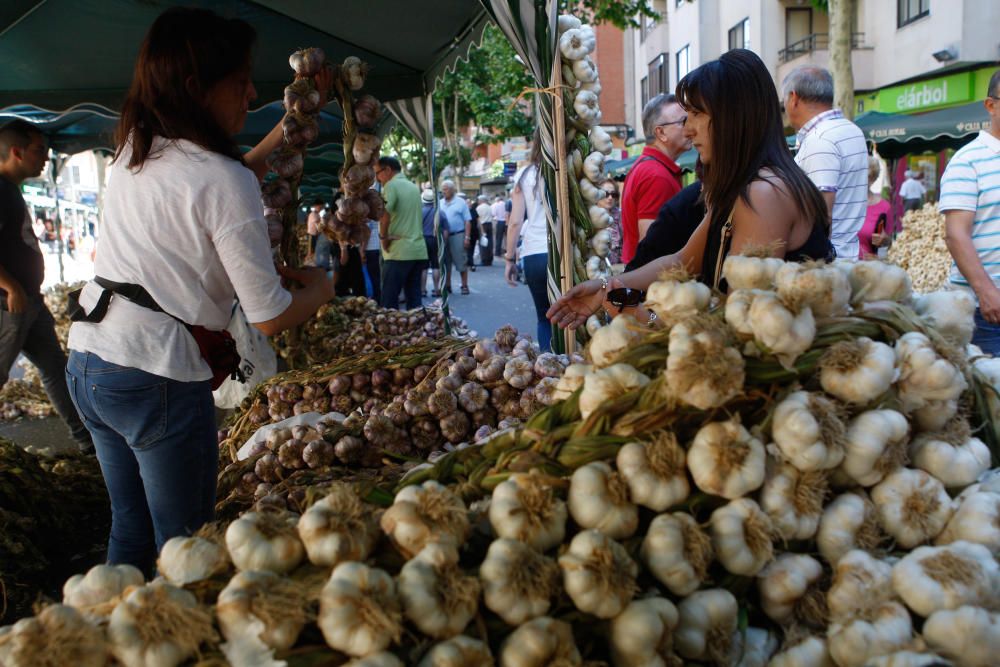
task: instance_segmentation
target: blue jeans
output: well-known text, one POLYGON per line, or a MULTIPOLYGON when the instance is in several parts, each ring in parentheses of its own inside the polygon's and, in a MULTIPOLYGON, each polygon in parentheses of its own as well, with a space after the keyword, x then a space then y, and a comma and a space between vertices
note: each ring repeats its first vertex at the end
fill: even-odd
POLYGON ((547 288, 547 253, 538 253, 523 257, 525 281, 530 291, 535 307, 537 322, 537 339, 542 352, 550 351, 551 345, 552 327, 545 314, 549 307, 549 302, 547 288))
POLYGON ((984 353, 990 354, 996 356, 1000 356, 1000 324, 996 324, 988 322, 982 317, 978 307, 975 312, 975 330, 973 336, 972 343, 980 347, 984 353))
POLYGON ((405 293, 406 305, 407 310, 419 308, 422 303, 420 280, 420 276, 426 262, 422 260, 385 260, 382 265, 382 300, 381 304, 383 308, 399 309, 399 295, 401 290, 405 293))
POLYGON ((112 522, 107 561, 112 564, 132 564, 150 576, 159 549, 171 537, 190 534, 214 518, 218 452, 213 399, 209 381, 182 382, 110 363, 93 354, 71 351, 65 374, 71 396, 93 439, 111 502, 112 522))
POLYGON ((314 250, 315 254, 315 266, 330 270, 332 264, 331 251, 332 243, 328 237, 324 234, 320 233, 317 238, 316 245, 314 250))

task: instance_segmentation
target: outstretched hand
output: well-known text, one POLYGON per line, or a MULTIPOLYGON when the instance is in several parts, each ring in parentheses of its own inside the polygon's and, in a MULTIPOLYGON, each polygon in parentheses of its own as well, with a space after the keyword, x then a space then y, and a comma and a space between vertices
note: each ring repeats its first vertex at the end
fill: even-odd
POLYGON ((564 329, 575 329, 585 324, 588 317, 598 310, 604 300, 605 293, 600 280, 589 280, 577 285, 561 296, 557 301, 552 304, 546 313, 546 317, 554 324, 564 329))

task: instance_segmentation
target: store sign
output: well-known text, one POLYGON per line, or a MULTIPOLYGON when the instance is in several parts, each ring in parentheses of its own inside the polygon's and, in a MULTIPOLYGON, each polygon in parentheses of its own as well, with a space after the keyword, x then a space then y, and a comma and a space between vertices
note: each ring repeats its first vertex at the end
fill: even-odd
POLYGON ((883 112, 911 112, 971 101, 973 72, 965 72, 936 79, 883 89, 879 93, 879 110, 883 112))

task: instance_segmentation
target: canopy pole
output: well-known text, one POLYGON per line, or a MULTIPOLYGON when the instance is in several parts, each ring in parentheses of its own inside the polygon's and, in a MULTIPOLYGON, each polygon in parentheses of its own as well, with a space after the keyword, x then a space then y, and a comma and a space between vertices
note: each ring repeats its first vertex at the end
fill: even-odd
POLYGON ((50 148, 50 159, 52 170, 52 179, 54 192, 55 210, 55 219, 54 223, 57 240, 58 261, 59 269, 59 279, 60 283, 65 282, 63 252, 62 230, 61 217, 59 207, 60 202, 59 197, 58 178, 62 165, 58 153, 50 148))
MULTIPOLYGON (((556 48, 551 79, 552 87, 557 91, 553 97, 553 119, 556 197, 558 225, 561 241, 561 263, 560 290, 563 295, 572 288, 574 283, 573 241, 572 236, 573 226, 569 213, 569 191, 567 178, 573 177, 569 171, 567 158, 564 102, 562 89, 561 52, 556 48)), ((576 336, 572 329, 563 329, 565 354, 573 354, 576 349, 576 336)))

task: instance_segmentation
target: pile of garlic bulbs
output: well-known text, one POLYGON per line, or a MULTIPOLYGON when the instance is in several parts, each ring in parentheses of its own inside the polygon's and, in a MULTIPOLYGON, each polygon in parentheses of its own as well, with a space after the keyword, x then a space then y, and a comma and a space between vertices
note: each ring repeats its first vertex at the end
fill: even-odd
POLYGON ((944 215, 938 212, 937 204, 932 202, 924 205, 922 209, 905 213, 902 224, 902 232, 894 239, 887 256, 889 260, 905 269, 909 273, 915 292, 924 293, 946 288, 953 260, 945 242, 944 215))

